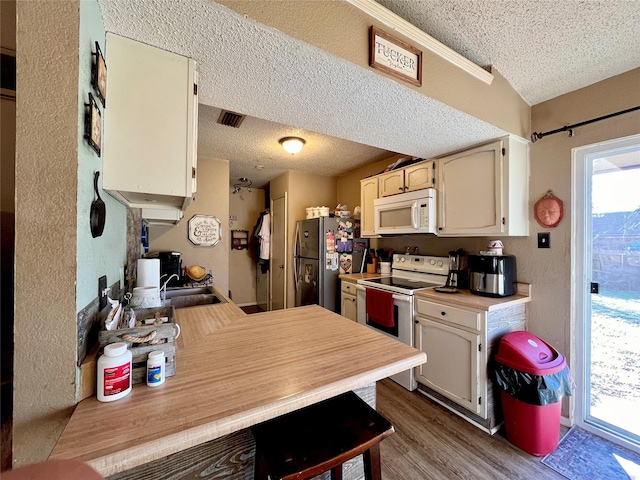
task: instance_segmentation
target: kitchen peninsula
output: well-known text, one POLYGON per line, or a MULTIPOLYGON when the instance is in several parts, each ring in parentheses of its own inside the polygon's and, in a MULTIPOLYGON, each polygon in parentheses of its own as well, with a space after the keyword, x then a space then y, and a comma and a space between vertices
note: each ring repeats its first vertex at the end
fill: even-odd
POLYGON ((182 330, 176 355, 176 374, 159 387, 152 388, 136 384, 130 395, 116 402, 101 403, 93 396, 78 404, 49 459, 76 459, 86 462, 103 475, 115 478, 165 478, 170 468, 185 470, 199 462, 206 467, 198 452, 226 451, 223 477, 228 478, 245 478, 246 469, 252 468, 254 447, 248 428, 253 425, 351 390, 368 397, 370 403, 375 403, 375 382, 426 362, 426 354, 317 306, 311 306, 268 312, 248 316, 232 303, 177 309, 176 316, 182 330), (226 444, 210 446, 212 441, 235 441, 239 438, 244 450, 226 444))

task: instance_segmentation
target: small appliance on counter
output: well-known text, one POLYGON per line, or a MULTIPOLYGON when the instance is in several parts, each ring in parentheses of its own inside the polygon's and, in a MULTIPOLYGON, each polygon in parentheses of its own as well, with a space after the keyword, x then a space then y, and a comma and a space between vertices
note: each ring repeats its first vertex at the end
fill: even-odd
POLYGON ((181 252, 167 251, 155 252, 147 254, 145 258, 159 258, 160 262, 160 279, 162 284, 173 275, 177 275, 177 277, 173 277, 166 285, 168 287, 178 287, 182 286, 184 282, 182 265, 181 252))
POLYGON ((504 297, 514 295, 517 290, 516 257, 512 255, 481 254, 481 255, 469 255, 469 289, 472 294, 493 297, 504 297))
POLYGON ((455 251, 449 251, 449 271, 446 286, 461 289, 468 289, 468 281, 467 256, 464 250, 460 248, 455 251))

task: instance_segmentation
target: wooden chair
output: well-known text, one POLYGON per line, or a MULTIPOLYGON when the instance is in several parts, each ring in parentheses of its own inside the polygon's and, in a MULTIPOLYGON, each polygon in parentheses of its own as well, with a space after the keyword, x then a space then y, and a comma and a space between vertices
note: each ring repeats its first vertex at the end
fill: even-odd
POLYGON ((255 480, 302 480, 311 478, 324 472, 331 471, 331 479, 342 480, 342 464, 359 455, 363 454, 365 480, 381 480, 380 442, 394 432, 393 426, 382 416, 352 392, 344 394, 251 427, 256 441, 255 480))

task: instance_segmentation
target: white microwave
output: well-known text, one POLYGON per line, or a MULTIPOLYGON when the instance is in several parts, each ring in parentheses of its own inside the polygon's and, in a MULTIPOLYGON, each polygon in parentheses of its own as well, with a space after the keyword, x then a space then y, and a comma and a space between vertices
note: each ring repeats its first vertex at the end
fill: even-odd
POLYGON ((436 233, 436 219, 435 208, 436 190, 431 188, 399 194, 374 200, 374 234, 399 234, 422 233, 436 233))

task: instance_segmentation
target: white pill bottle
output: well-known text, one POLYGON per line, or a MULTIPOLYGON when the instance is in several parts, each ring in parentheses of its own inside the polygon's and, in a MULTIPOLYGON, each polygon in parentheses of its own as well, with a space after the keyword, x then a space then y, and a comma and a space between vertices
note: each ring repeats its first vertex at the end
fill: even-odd
POLYGON ((147 369, 146 382, 148 386, 158 386, 163 384, 165 380, 165 355, 163 351, 153 351, 149 353, 147 363, 147 369))
POLYGON ((97 399, 102 402, 109 402, 117 400, 127 395, 131 392, 132 384, 131 374, 132 364, 132 354, 127 348, 127 343, 113 343, 104 347, 104 354, 98 359, 97 366, 97 399))

